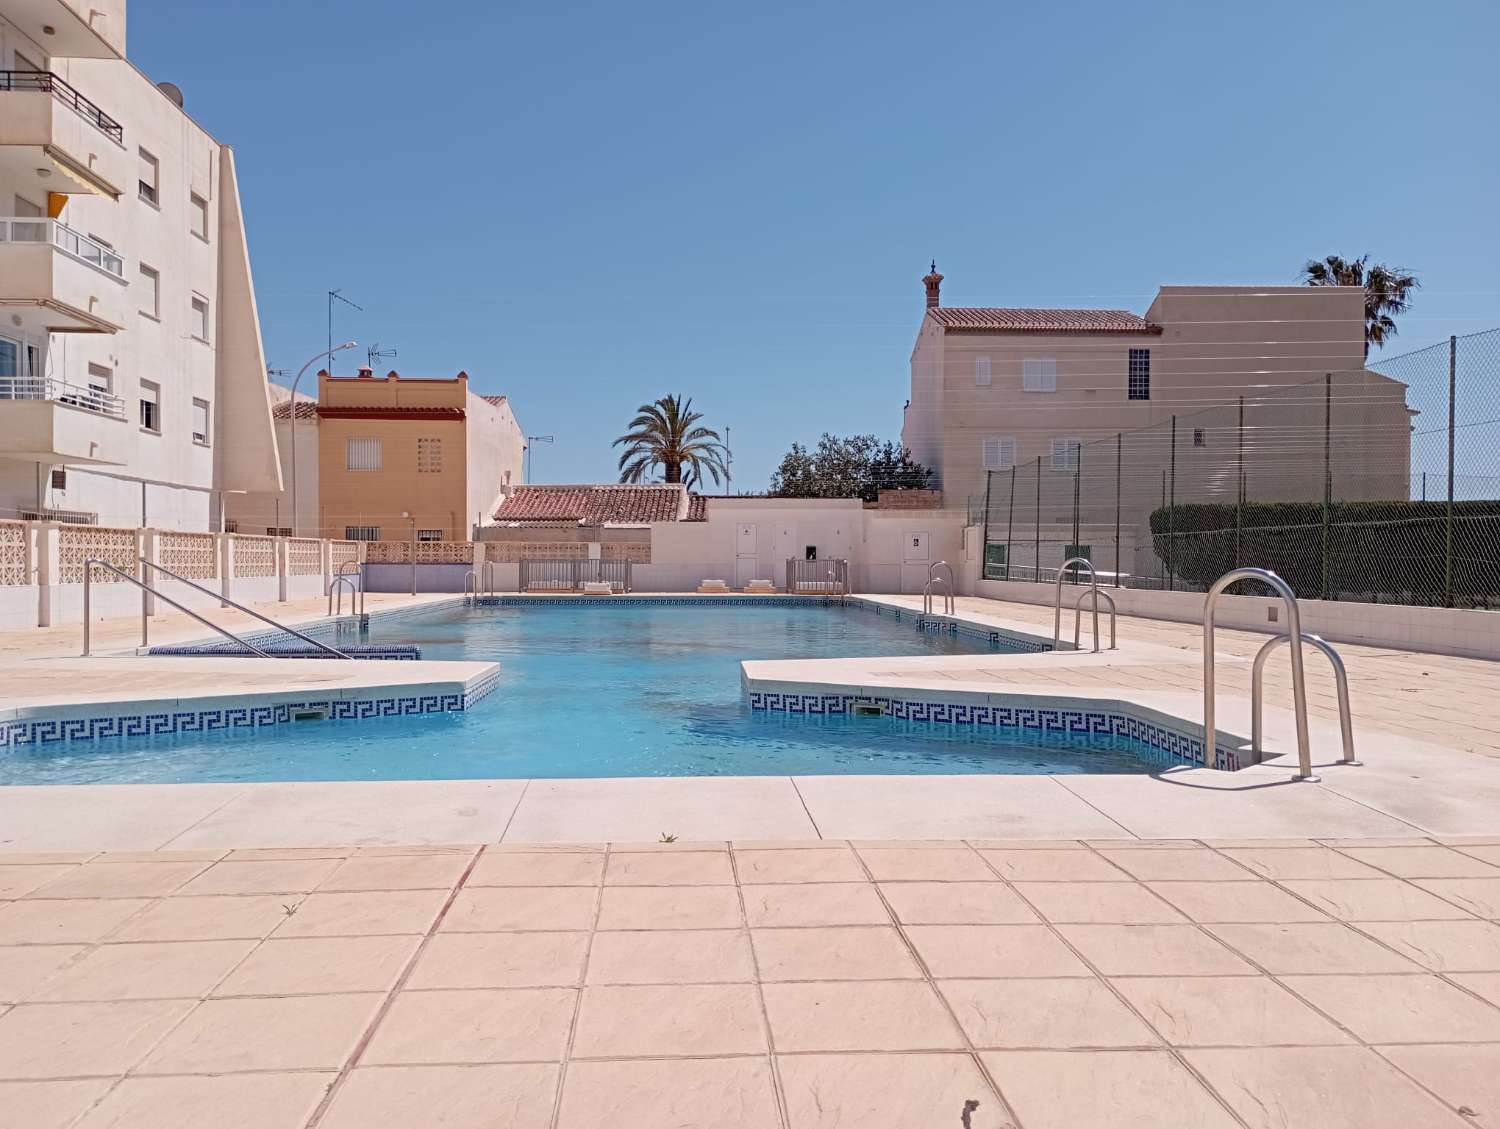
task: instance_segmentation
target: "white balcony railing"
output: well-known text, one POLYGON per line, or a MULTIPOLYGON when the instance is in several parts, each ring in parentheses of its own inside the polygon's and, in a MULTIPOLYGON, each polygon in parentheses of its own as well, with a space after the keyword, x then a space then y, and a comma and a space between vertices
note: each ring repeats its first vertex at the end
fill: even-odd
POLYGON ((55 220, 42 217, 0 217, 0 246, 8 243, 23 244, 50 243, 64 253, 105 272, 123 281, 123 259, 109 248, 55 220))
POLYGON ((11 400, 43 400, 56 402, 116 419, 125 419, 124 402, 122 398, 96 388, 80 386, 45 377, 0 377, 0 411, 3 411, 3 402, 11 400))

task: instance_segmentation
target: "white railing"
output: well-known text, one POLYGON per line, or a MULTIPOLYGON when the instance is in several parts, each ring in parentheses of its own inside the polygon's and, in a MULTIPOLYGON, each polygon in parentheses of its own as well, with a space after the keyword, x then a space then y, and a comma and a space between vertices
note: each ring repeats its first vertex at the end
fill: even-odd
POLYGON ((0 377, 0 400, 47 400, 93 412, 115 419, 125 419, 124 399, 99 389, 74 385, 57 379, 42 377, 0 377))
POLYGON ((42 217, 0 217, 0 243, 50 243, 66 254, 101 270, 123 281, 123 259, 102 244, 70 228, 59 221, 42 217))

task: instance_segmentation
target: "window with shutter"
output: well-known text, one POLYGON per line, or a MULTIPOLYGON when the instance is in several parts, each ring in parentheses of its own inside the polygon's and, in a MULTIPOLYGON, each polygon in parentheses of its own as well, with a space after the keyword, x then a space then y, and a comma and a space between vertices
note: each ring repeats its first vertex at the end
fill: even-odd
POLYGON ((203 399, 194 398, 192 402, 193 414, 193 426, 192 439, 195 444, 206 446, 209 444, 209 402, 203 399))
POLYGON ((346 470, 351 471, 379 471, 382 467, 382 445, 379 437, 349 437, 346 442, 346 470))
POLYGON ((1024 358, 1023 363, 1023 392, 1049 393, 1056 391, 1056 358, 1024 358))
POLYGON ((989 387, 992 382, 991 358, 987 356, 975 356, 974 378, 976 387, 989 387))
POLYGON ((1081 447, 1081 439, 1074 437, 1052 438, 1051 443, 1051 467, 1054 471, 1071 473, 1077 470, 1079 466, 1081 447))
POLYGON ((993 436, 984 439, 982 449, 983 470, 1008 470, 1015 465, 1017 456, 1016 439, 1010 436, 993 436))

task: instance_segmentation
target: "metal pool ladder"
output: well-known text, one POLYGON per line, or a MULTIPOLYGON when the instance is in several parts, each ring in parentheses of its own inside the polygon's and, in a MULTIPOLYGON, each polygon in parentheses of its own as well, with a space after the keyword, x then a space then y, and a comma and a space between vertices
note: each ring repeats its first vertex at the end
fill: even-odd
MULTIPOLYGON (((1347 672, 1339 653, 1326 641, 1315 634, 1304 634, 1301 639, 1324 654, 1329 660, 1335 677, 1342 743, 1342 764, 1359 765, 1355 752, 1347 672)), ((1290 635, 1279 635, 1271 638, 1257 651, 1252 668, 1252 751, 1262 751, 1263 677, 1264 666, 1272 651, 1280 645, 1290 643, 1290 635)))
MULTIPOLYGON (((1098 652, 1099 646, 1098 588, 1096 571, 1091 561, 1086 557, 1076 556, 1066 559, 1058 569, 1055 587, 1054 612, 1054 631, 1052 647, 1055 652, 1059 649, 1061 640, 1061 619, 1062 591, 1064 575, 1070 566, 1081 566, 1087 568, 1090 579, 1090 589, 1094 594, 1092 613, 1093 624, 1094 652, 1098 652)), ((1113 637, 1113 611, 1111 625, 1113 637)), ((1108 600, 1113 609, 1113 600, 1108 600)), ((1075 646, 1078 639, 1075 631, 1075 646)), ((1081 607, 1082 596, 1078 605, 1081 607)))
MULTIPOLYGON (((1216 759, 1214 623, 1217 604, 1225 589, 1242 579, 1256 579, 1272 588, 1280 597, 1287 612, 1287 633, 1285 637, 1291 652, 1293 700, 1297 734, 1299 769, 1292 780, 1314 782, 1320 779, 1312 772, 1302 642, 1308 638, 1301 630, 1298 602, 1291 588, 1271 570, 1242 566, 1223 574, 1208 590, 1205 602, 1203 627, 1204 711, 1203 737, 1205 764, 1212 764, 1216 759)), ((1252 718, 1259 717, 1261 690, 1259 671, 1268 648, 1280 640, 1274 639, 1260 650, 1252 678, 1252 718)), ((1347 716, 1347 688, 1341 696, 1341 718, 1347 716)), ((1346 749, 1350 731, 1346 729, 1346 749)))
POLYGON ((924 587, 924 598, 923 613, 927 616, 932 615, 934 585, 942 585, 944 615, 956 616, 956 602, 954 592, 955 579, 953 569, 945 560, 932 563, 929 567, 928 579, 924 587), (947 580, 937 573, 939 569, 946 570, 947 580))
POLYGON ((1094 633, 1092 653, 1099 653, 1100 649, 1098 631, 1098 599, 1103 598, 1109 607, 1110 650, 1117 649, 1116 604, 1114 598, 1107 590, 1094 585, 1080 593, 1075 605, 1075 619, 1073 635, 1073 645, 1075 650, 1079 648, 1082 604, 1091 594, 1093 598, 1093 619, 1094 633))
POLYGON ((349 590, 351 601, 351 614, 362 618, 364 614, 364 587, 359 563, 354 561, 346 561, 341 564, 328 589, 328 613, 330 617, 342 614, 342 592, 345 587, 349 590), (356 585, 353 578, 357 574, 361 575, 361 583, 356 585), (335 590, 339 591, 337 605, 335 605, 335 590), (347 571, 350 565, 354 566, 354 572, 347 571))

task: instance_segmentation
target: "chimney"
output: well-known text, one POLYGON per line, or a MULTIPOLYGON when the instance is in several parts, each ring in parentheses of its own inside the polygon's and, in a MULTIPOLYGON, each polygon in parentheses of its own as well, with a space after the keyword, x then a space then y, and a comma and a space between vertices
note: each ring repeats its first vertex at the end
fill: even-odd
POLYGON ((922 279, 926 292, 926 308, 930 309, 937 308, 940 304, 940 286, 945 276, 938 274, 934 259, 931 265, 930 273, 922 279))
POLYGON ((360 366, 357 371, 357 378, 367 380, 373 378, 373 369, 368 365, 364 366, 360 366))

